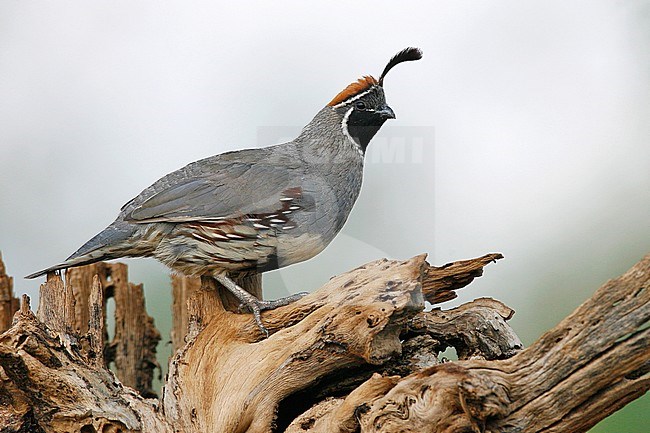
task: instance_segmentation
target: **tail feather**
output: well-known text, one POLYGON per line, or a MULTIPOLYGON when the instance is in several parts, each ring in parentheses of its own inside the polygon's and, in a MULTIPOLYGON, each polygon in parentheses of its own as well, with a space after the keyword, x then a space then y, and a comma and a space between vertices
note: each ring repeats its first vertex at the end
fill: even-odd
POLYGON ((97 254, 90 254, 69 259, 61 263, 47 268, 31 274, 25 277, 27 279, 33 279, 47 274, 51 272, 57 271, 73 267, 81 266, 97 262, 111 259, 116 258, 107 254, 95 255, 97 254))
POLYGON ((32 279, 46 274, 52 272, 73 267, 85 265, 101 261, 113 259, 125 256, 124 251, 121 251, 120 244, 128 239, 134 233, 134 227, 122 221, 118 220, 91 239, 63 262, 26 276, 25 279, 32 279))

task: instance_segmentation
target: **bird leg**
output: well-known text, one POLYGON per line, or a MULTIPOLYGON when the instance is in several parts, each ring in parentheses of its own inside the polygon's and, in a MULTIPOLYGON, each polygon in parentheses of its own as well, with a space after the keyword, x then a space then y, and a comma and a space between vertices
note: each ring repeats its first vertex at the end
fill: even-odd
POLYGON ((259 301, 261 311, 267 310, 271 310, 276 308, 288 305, 300 299, 309 293, 307 292, 300 292, 295 294, 273 300, 266 300, 259 301))
POLYGON ((273 309, 287 305, 305 296, 308 292, 303 292, 270 301, 260 300, 239 286, 231 279, 226 275, 222 274, 218 274, 213 277, 226 288, 246 307, 252 312, 256 323, 259 329, 268 337, 269 333, 261 320, 261 311, 273 309))

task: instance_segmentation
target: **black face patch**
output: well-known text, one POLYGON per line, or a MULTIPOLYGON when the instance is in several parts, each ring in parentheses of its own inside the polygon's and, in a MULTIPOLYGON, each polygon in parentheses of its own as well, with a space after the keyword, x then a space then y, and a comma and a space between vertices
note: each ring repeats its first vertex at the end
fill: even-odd
POLYGON ((386 103, 383 89, 379 86, 372 86, 371 88, 349 98, 333 107, 340 116, 342 123, 342 128, 364 153, 371 140, 387 119, 396 117, 386 103))
POLYGON ((347 120, 347 129, 349 134, 360 147, 364 153, 370 141, 388 118, 382 116, 374 110, 360 110, 354 107, 347 120))

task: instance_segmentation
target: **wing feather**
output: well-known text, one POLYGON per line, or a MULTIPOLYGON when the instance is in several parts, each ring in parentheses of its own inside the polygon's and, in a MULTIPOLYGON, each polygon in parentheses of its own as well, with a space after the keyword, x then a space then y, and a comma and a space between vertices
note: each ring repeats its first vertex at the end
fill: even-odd
POLYGON ((191 164, 162 178, 123 207, 122 214, 125 221, 138 224, 158 222, 167 222, 176 223, 236 217, 249 214, 256 214, 276 211, 284 190, 300 186, 301 175, 299 166, 292 158, 275 156, 271 161, 268 157, 268 148, 239 151, 236 156, 231 153, 219 155, 191 164))

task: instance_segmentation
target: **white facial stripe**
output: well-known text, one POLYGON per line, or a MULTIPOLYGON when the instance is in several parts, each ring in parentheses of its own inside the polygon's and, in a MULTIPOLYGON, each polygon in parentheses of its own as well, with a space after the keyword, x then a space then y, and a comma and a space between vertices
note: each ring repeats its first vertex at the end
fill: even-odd
POLYGON ((351 114, 354 109, 354 107, 350 107, 346 112, 343 118, 342 123, 342 130, 344 134, 349 140, 353 145, 354 147, 363 158, 364 155, 362 149, 349 133, 348 128, 348 121, 351 114))
POLYGON ((369 89, 363 92, 358 94, 353 97, 346 100, 332 107, 335 108, 339 108, 344 106, 359 99, 368 94, 374 90, 374 86, 369 89))

